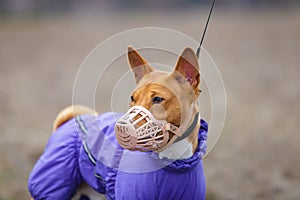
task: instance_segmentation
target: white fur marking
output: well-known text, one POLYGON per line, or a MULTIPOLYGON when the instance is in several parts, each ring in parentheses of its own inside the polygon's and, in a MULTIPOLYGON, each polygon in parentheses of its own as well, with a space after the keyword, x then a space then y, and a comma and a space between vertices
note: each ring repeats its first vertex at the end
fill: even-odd
POLYGON ((158 154, 160 159, 165 158, 171 159, 173 160, 182 159, 186 159, 190 158, 193 154, 192 150, 193 148, 192 144, 188 141, 188 138, 186 138, 178 142, 172 144, 167 148, 158 154))

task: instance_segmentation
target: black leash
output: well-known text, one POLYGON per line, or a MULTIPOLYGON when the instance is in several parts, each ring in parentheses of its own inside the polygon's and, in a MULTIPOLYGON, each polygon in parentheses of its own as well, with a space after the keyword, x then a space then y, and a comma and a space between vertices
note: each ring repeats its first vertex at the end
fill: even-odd
POLYGON ((212 11, 214 7, 215 3, 215 0, 213 0, 213 2, 208 16, 204 30, 202 36, 199 46, 196 52, 196 55, 199 60, 199 56, 202 45, 205 35, 209 22, 209 21, 211 17, 212 11))

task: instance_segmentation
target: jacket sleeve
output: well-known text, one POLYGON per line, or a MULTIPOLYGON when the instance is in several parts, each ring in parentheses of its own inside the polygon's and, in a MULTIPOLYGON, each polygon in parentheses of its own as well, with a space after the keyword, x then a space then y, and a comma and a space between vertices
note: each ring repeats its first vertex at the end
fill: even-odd
POLYGON ((79 137, 77 132, 76 125, 73 119, 67 122, 58 128, 51 136, 46 147, 44 152, 39 159, 35 165, 29 177, 28 184, 28 188, 33 199, 37 200, 41 199, 54 200, 64 200, 71 199, 76 192, 77 187, 81 183, 82 179, 79 171, 78 162, 78 158, 79 150, 82 144, 79 137))

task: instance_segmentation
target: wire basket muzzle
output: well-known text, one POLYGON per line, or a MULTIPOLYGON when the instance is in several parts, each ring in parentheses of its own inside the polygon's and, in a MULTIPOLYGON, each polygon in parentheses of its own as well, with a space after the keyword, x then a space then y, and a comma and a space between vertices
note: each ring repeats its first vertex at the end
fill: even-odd
POLYGON ((156 151, 164 147, 168 143, 169 139, 169 131, 165 129, 165 124, 168 123, 164 120, 156 120, 149 110, 143 107, 139 106, 135 106, 130 108, 126 114, 121 117, 116 123, 115 128, 116 136, 119 143, 122 147, 129 150, 150 151, 156 151))

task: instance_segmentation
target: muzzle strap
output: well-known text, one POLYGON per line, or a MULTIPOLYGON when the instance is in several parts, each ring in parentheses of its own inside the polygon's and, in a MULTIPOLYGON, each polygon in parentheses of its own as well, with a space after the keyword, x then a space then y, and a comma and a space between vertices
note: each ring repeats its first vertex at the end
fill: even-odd
POLYGON ((179 138, 179 128, 176 126, 170 123, 166 123, 165 125, 164 123, 163 130, 164 131, 169 131, 178 136, 179 138))
POLYGON ((173 142, 177 142, 182 140, 189 136, 193 131, 197 125, 199 120, 199 112, 197 112, 192 123, 184 133, 173 142))

